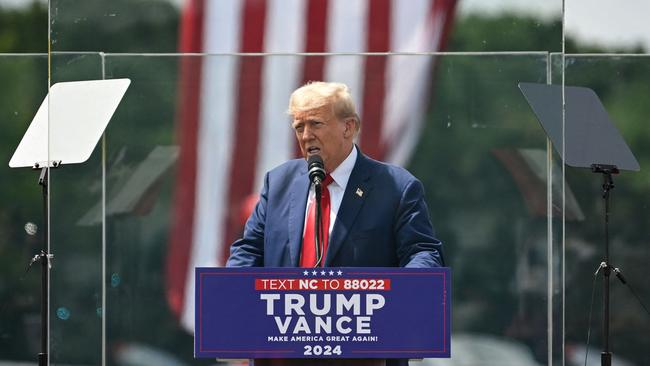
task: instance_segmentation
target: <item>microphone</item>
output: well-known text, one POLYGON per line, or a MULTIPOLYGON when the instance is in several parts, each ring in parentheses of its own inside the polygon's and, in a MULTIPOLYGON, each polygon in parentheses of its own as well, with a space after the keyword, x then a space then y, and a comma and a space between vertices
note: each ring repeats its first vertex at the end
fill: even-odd
POLYGON ((318 155, 311 155, 308 160, 308 171, 310 180, 313 184, 318 185, 324 180, 326 173, 324 169, 324 164, 322 158, 318 155))
POLYGON ((324 169, 324 164, 320 155, 311 155, 308 159, 308 171, 310 182, 314 184, 315 196, 315 205, 316 205, 314 218, 315 222, 314 240, 316 263, 314 268, 319 267, 322 260, 323 254, 322 232, 323 230, 321 218, 321 192, 322 188, 321 183, 325 178, 326 173, 324 169))

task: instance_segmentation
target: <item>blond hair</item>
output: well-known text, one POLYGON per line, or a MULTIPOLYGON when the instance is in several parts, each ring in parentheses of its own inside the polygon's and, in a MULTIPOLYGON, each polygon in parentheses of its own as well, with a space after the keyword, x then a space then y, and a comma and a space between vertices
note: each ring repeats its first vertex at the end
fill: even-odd
POLYGON ((356 108, 347 85, 342 83, 317 81, 315 82, 310 82, 297 89, 291 94, 287 113, 292 116, 299 112, 303 112, 319 108, 330 105, 334 116, 339 119, 344 120, 354 118, 357 131, 360 129, 360 120, 356 112, 356 108))

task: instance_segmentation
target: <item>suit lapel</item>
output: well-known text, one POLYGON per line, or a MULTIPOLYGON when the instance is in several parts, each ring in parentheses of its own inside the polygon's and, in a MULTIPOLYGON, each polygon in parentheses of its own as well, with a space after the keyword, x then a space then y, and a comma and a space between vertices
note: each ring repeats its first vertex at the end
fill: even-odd
POLYGON ((373 187, 370 180, 371 176, 371 172, 370 165, 367 158, 359 151, 358 157, 349 179, 337 216, 337 218, 330 237, 325 262, 325 266, 329 266, 335 257, 349 233, 362 206, 373 187))
POLYGON ((305 214, 309 188, 309 180, 307 174, 306 168, 292 181, 290 189, 290 206, 288 224, 289 249, 292 263, 295 267, 299 266, 300 253, 303 233, 305 214))

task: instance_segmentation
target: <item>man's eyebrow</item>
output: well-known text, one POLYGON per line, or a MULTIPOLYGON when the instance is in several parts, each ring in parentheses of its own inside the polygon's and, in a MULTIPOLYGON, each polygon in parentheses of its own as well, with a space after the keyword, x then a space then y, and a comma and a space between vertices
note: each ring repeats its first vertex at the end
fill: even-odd
POLYGON ((296 124, 315 123, 322 123, 328 121, 324 118, 315 116, 309 116, 311 117, 307 117, 299 119, 294 119, 292 123, 292 124, 296 124))

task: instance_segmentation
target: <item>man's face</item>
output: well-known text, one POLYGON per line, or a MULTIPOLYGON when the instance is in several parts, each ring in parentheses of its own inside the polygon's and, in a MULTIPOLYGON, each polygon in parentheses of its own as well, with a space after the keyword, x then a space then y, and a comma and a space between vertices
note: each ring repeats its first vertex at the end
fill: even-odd
POLYGON ((294 130, 304 158, 307 159, 312 155, 320 155, 324 161, 325 169, 328 173, 332 172, 345 159, 352 149, 354 132, 354 120, 350 119, 344 121, 337 118, 333 114, 331 106, 327 105, 322 107, 302 112, 296 112, 293 117, 293 121, 292 126, 294 130))

